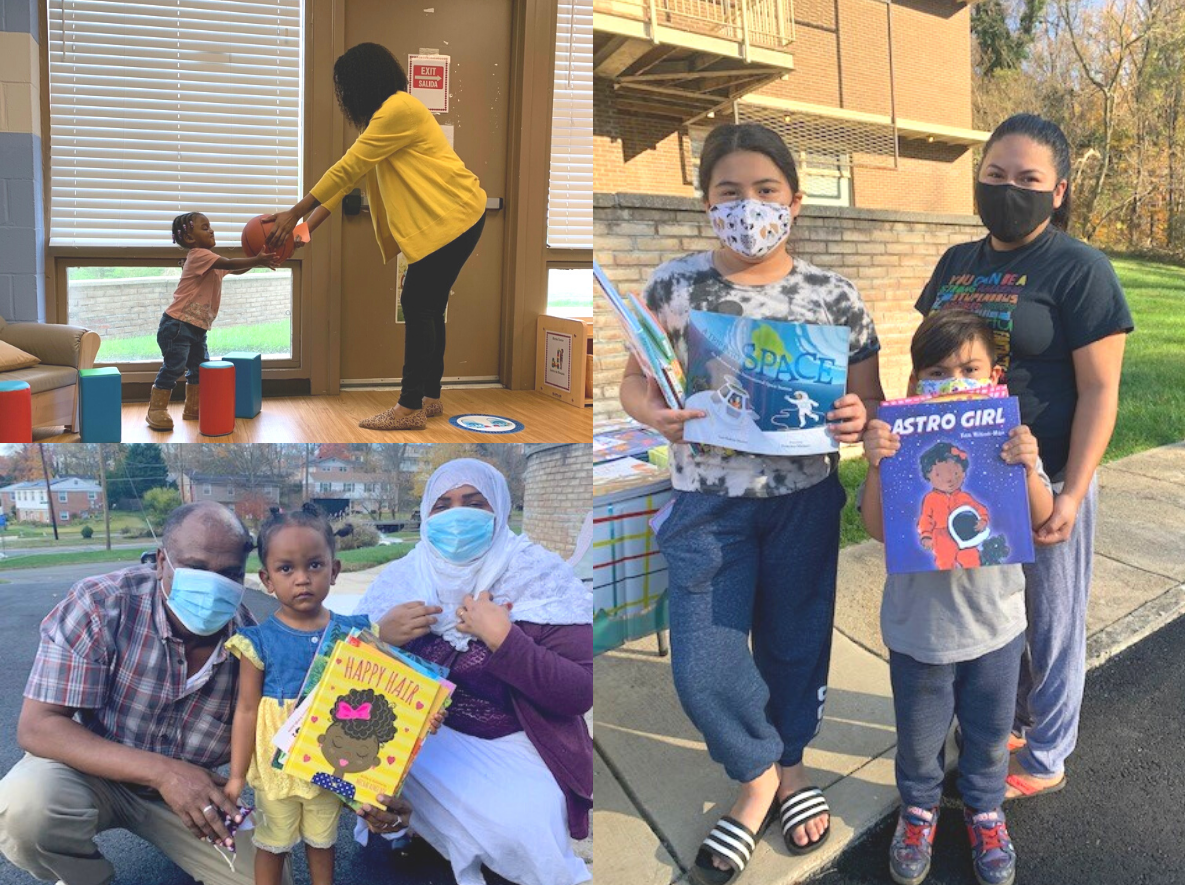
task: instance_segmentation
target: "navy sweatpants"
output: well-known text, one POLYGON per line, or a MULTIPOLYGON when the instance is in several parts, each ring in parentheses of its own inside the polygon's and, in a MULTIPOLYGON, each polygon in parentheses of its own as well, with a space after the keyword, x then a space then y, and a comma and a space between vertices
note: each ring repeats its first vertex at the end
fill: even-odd
POLYGON ((775 763, 796 765, 822 722, 835 602, 840 515, 846 495, 835 473, 822 482, 796 493, 772 498, 732 498, 704 493, 676 492, 672 513, 661 527, 657 540, 669 566, 669 603, 672 667, 675 686, 685 712, 704 737, 711 757, 736 781, 752 781, 775 763))

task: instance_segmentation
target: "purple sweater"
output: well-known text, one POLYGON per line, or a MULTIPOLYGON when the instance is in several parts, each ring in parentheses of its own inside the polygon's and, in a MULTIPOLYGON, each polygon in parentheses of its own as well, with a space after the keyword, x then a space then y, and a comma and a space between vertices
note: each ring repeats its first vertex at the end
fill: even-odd
MULTIPOLYGON (((567 625, 553 626, 516 622, 499 650, 485 657, 483 676, 496 678, 504 684, 512 711, 565 795, 571 835, 579 840, 588 836, 593 787, 593 746, 583 716, 593 705, 592 625, 567 625)), ((459 653, 432 633, 408 643, 408 651, 447 666, 459 653)), ((501 704, 487 694, 486 700, 492 710, 501 704)), ((466 657, 474 652, 480 641, 473 639, 466 657)))

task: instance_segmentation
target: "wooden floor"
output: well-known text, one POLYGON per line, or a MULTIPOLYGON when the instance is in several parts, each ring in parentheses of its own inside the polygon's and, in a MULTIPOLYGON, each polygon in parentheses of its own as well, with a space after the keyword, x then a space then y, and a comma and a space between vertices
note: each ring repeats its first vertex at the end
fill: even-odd
MULTIPOLYGON (((429 420, 426 430, 393 432, 368 430, 358 427, 358 422, 395 405, 398 395, 395 391, 349 391, 337 396, 314 396, 264 399, 261 413, 252 419, 237 419, 234 433, 213 438, 199 434, 197 421, 182 421, 183 403, 175 402, 169 406, 175 429, 168 433, 153 431, 145 422, 147 403, 127 403, 122 406, 122 442, 226 442, 230 443, 277 442, 416 442, 421 443, 508 442, 529 443, 552 442, 580 443, 592 441, 593 408, 576 408, 532 391, 513 391, 502 389, 446 389, 442 396, 446 415, 429 420), (490 414, 511 418, 525 425, 523 431, 502 435, 463 430, 448 422, 449 416, 472 413, 490 414)), ((34 438, 40 442, 78 442, 80 435, 51 429, 36 430, 34 438)))

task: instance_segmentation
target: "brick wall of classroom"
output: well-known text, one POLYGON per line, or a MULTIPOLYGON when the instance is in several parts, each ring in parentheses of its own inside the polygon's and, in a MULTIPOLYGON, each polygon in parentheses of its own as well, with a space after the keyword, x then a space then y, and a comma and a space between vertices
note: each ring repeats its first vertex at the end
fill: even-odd
MULTIPOLYGON (((920 319, 913 306, 939 258, 952 245, 981 237, 984 233, 976 218, 959 215, 938 215, 826 207, 806 207, 795 222, 790 241, 791 252, 852 280, 871 312, 882 344, 881 375, 887 396, 903 395, 909 372, 909 342, 920 319)), ((700 203, 693 199, 633 194, 596 194, 595 199, 595 256, 613 282, 624 291, 641 291, 651 271, 664 262, 688 253, 714 248, 718 243, 700 203)), ((596 419, 622 417, 618 388, 627 357, 620 329, 609 305, 599 291, 594 294, 594 415, 596 419)))

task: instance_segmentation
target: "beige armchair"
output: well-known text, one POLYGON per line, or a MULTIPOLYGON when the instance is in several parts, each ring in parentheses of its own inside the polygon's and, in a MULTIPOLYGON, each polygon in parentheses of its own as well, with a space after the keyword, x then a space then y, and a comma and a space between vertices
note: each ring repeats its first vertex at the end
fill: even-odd
POLYGON ((8 323, 0 317, 0 340, 39 358, 41 363, 33 367, 0 373, 0 378, 7 380, 23 380, 30 384, 32 396, 32 423, 34 427, 62 426, 73 432, 78 432, 78 370, 92 368, 101 342, 99 333, 74 326, 30 322, 8 323))

